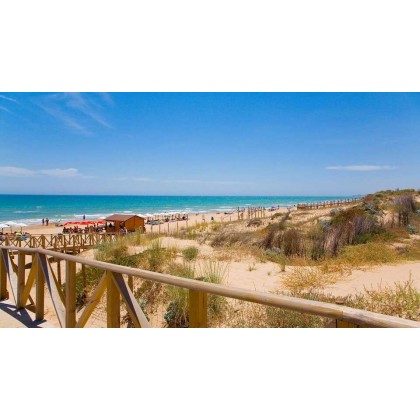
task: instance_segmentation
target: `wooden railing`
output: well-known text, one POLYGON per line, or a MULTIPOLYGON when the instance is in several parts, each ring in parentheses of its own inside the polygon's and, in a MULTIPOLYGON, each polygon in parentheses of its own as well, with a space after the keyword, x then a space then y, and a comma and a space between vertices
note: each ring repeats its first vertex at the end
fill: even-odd
POLYGON ((325 208, 334 207, 342 205, 346 205, 355 203, 362 200, 360 199, 362 198, 355 198, 351 199, 334 200, 319 202, 305 203, 301 203, 297 204, 297 209, 300 210, 309 210, 321 208, 325 208))
POLYGON ((70 328, 85 326, 102 296, 106 293, 106 301, 107 327, 118 328, 121 324, 121 297, 125 305, 134 327, 151 327, 133 293, 133 278, 136 277, 158 283, 189 289, 189 327, 207 327, 207 295, 211 294, 303 313, 325 317, 335 320, 335 327, 420 327, 420 323, 404 319, 328 303, 320 302, 220 285, 127 267, 93 260, 89 260, 44 249, 32 249, 0 246, 0 299, 8 299, 7 280, 10 285, 12 297, 18 309, 27 308, 35 312, 37 320, 43 320, 45 312, 45 284, 50 295, 60 326, 70 328), (104 274, 91 296, 79 317, 76 320, 76 264, 93 267, 104 270, 104 274), (61 283, 52 270, 48 257, 66 261, 65 283, 63 292, 61 283), (26 275, 25 258, 26 254, 32 256, 32 263, 28 275, 26 275), (32 289, 35 284, 35 299, 31 295, 32 289), (17 265, 15 261, 17 254, 17 265))
POLYGON ((122 234, 108 233, 79 233, 75 234, 52 234, 48 235, 44 234, 35 234, 10 237, 10 236, 4 234, 2 244, 6 246, 12 246, 22 248, 41 248, 45 249, 58 250, 65 253, 71 253, 75 254, 95 246, 102 243, 111 242, 117 239, 122 234))

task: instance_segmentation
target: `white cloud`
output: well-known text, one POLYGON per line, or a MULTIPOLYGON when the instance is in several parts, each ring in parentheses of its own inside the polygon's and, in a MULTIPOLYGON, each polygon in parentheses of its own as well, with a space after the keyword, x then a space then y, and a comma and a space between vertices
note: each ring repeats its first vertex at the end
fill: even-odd
POLYGON ((45 169, 37 171, 37 173, 54 177, 64 178, 73 177, 78 177, 82 176, 77 169, 73 168, 63 169, 55 168, 57 169, 45 169))
POLYGON ((154 181, 151 178, 147 177, 133 177, 132 180, 142 182, 149 182, 154 181))
POLYGON ((250 182, 232 181, 223 181, 225 180, 217 181, 210 181, 191 179, 183 179, 175 180, 177 179, 173 180, 164 180, 163 182, 167 183, 186 184, 193 184, 214 185, 247 185, 254 184, 250 182))
POLYGON ((329 166, 325 168, 328 170, 349 171, 373 171, 392 170, 396 169, 398 168, 394 166, 384 165, 349 165, 347 166, 329 166))
POLYGON ((21 177, 30 176, 35 174, 35 171, 24 168, 21 168, 9 166, 0 166, 0 176, 13 177, 21 177))
POLYGON ((8 109, 6 107, 0 106, 0 110, 2 110, 9 113, 13 113, 8 109))
POLYGON ((8 97, 4 95, 0 95, 0 98, 11 102, 18 103, 19 103, 18 101, 10 97, 8 97))
POLYGON ((47 169, 33 170, 25 168, 14 167, 10 166, 0 166, 0 176, 7 177, 27 177, 37 175, 43 175, 52 177, 63 178, 84 177, 77 169, 73 168, 62 169, 58 168, 52 169, 47 169))

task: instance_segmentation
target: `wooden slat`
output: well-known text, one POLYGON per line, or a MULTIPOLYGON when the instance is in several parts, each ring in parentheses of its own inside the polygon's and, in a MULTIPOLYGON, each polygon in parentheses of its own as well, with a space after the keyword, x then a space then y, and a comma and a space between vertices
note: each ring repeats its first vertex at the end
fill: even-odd
POLYGON ((65 299, 63 291, 53 270, 52 269, 51 263, 50 263, 47 258, 47 263, 50 275, 50 277, 54 280, 56 289, 63 305, 65 305, 65 299))
POLYGON ((102 277, 99 283, 95 289, 84 310, 76 324, 76 328, 83 328, 86 324, 89 318, 90 317, 105 291, 107 286, 107 280, 108 276, 106 272, 102 277))
POLYGON ((44 291, 45 283, 43 271, 39 258, 39 254, 36 254, 36 258, 34 258, 33 263, 36 267, 36 320, 43 320, 45 313, 45 300, 44 291))
POLYGON ((126 284, 122 275, 117 273, 112 273, 113 279, 126 305, 128 312, 133 323, 135 328, 150 328, 151 326, 129 287, 126 284))
POLYGON ((0 300, 3 300, 8 299, 7 282, 7 274, 5 262, 3 257, 3 253, 0 253, 0 300))
POLYGON ((30 297, 30 293, 35 281, 36 277, 36 263, 35 265, 33 261, 31 267, 22 295, 22 307, 25 307, 27 302, 30 297))
POLYGON ((112 273, 110 272, 107 278, 107 328, 120 328, 120 296, 119 291, 113 277, 112 273))
POLYGON ((24 307, 23 298, 23 293, 25 286, 25 271, 26 273, 25 260, 26 255, 23 251, 19 251, 18 256, 18 262, 17 285, 17 296, 16 305, 17 309, 25 308, 24 307))
POLYGON ((207 328, 207 293, 199 291, 189 290, 189 328, 207 328))
POLYGON ((66 289, 65 297, 66 307, 66 317, 65 324, 66 328, 74 328, 76 325, 76 263, 67 260, 66 265, 66 281, 65 285, 66 289))
POLYGON ((11 289, 13 297, 15 304, 17 303, 17 278, 16 274, 13 269, 13 264, 8 251, 4 249, 2 249, 2 254, 5 267, 5 268, 11 289))
POLYGON ((54 308, 61 327, 65 327, 65 308, 62 299, 63 299, 61 291, 58 290, 56 282, 54 278, 50 267, 45 255, 39 255, 38 259, 43 273, 45 282, 49 290, 54 308))

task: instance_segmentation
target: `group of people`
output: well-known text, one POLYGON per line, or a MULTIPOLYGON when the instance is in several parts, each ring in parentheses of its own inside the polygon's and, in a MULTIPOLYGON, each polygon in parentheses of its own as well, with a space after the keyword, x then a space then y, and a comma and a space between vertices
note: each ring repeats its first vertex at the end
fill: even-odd
POLYGON ((17 231, 10 233, 6 233, 0 232, 0 243, 4 242, 6 239, 7 238, 10 240, 19 239, 26 240, 30 237, 30 233, 26 232, 18 232, 17 231))
POLYGON ((49 218, 42 218, 42 225, 45 226, 43 225, 48 226, 49 224, 49 218))
POLYGON ((95 224, 94 225, 90 225, 83 228, 77 227, 79 226, 69 227, 64 227, 62 231, 63 234, 67 234, 88 233, 100 233, 104 231, 105 229, 104 227, 98 224, 99 225, 95 224))

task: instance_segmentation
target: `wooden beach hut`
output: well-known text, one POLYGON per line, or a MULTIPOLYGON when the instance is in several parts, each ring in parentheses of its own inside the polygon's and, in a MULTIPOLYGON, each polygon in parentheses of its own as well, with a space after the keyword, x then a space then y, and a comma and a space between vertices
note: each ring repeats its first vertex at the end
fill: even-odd
POLYGON ((117 233, 122 231, 126 229, 130 232, 134 232, 139 230, 143 232, 145 231, 145 219, 141 217, 136 215, 115 214, 110 216, 105 219, 106 225, 106 229, 107 233, 117 233))

